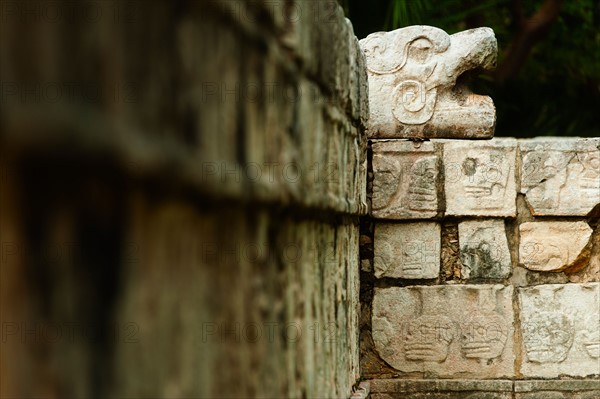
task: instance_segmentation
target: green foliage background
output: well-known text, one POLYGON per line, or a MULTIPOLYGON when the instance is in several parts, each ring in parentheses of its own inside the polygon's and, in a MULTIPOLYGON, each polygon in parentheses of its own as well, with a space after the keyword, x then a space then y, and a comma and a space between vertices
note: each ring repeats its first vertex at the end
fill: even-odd
MULTIPOLYGON (((578 136, 595 137, 600 136, 600 0, 567 0, 563 5, 559 16, 547 32, 533 48, 518 75, 502 84, 496 82, 492 75, 483 75, 471 84, 476 93, 489 95, 493 98, 497 108, 498 121, 496 131, 497 136, 531 137, 536 136, 578 136)), ((353 24, 358 37, 362 38, 373 32, 420 24, 436 26, 451 34, 463 30, 480 26, 488 26, 494 29, 499 45, 499 66, 504 61, 510 44, 518 33, 518 27, 512 12, 514 0, 345 0, 340 0, 353 24)), ((531 16, 541 7, 543 0, 522 0, 525 17, 531 16)))

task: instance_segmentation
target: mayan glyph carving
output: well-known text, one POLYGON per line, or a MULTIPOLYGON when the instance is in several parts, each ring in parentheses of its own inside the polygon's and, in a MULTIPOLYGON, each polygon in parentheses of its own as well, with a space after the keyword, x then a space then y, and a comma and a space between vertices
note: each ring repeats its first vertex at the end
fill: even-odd
POLYGON ((439 377, 466 376, 481 378, 491 378, 511 376, 514 372, 512 287, 498 285, 463 285, 459 286, 420 286, 376 288, 374 293, 372 324, 375 347, 382 359, 401 372, 435 372, 439 377))
POLYGON ((375 276, 379 278, 386 277, 410 279, 429 279, 438 277, 440 269, 441 229, 439 223, 429 222, 418 222, 416 223, 378 223, 375 228, 374 239, 374 262, 375 276))
POLYGON ((372 213, 375 218, 399 219, 430 218, 436 216, 438 209, 437 189, 438 169, 438 158, 435 154, 433 143, 429 142, 391 141, 381 141, 373 144, 373 169, 374 173, 372 205, 372 213))
POLYGON ((519 144, 522 158, 521 167, 521 192, 526 195, 527 201, 534 215, 564 215, 583 216, 590 212, 594 206, 600 204, 600 139, 548 138, 538 138, 529 140, 522 140, 519 144))
POLYGON ((515 180, 516 140, 512 139, 496 139, 486 141, 447 140, 443 142, 444 179, 446 198, 446 215, 459 216, 516 216, 516 184, 515 180))
POLYGON ((586 222, 582 221, 575 222, 561 221, 542 221, 540 222, 530 222, 522 223, 519 227, 520 235, 519 262, 530 270, 558 272, 583 262, 587 259, 583 250, 589 248, 589 244, 592 234, 592 230, 586 222))
POLYGON ((590 314, 586 319, 584 323, 584 328, 581 343, 585 351, 591 358, 596 359, 600 359, 600 315, 590 314))
POLYGON ((598 359, 599 338, 597 329, 600 318, 599 283, 588 283, 586 284, 551 284, 519 289, 519 298, 521 313, 520 319, 522 323, 521 329, 523 350, 525 356, 521 371, 525 376, 554 378, 561 375, 578 376, 600 375, 598 359))
POLYGON ((493 102, 489 97, 472 94, 465 85, 463 75, 474 70, 492 70, 496 65, 497 45, 493 30, 489 28, 477 28, 450 35, 440 29, 429 26, 411 26, 393 31, 373 33, 359 43, 366 57, 369 82, 370 118, 367 132, 371 138, 489 138, 493 136, 496 116, 493 102))
POLYGON ((455 325, 451 319, 442 315, 421 315, 415 319, 407 322, 404 338, 404 346, 406 359, 409 361, 418 361, 443 363, 447 358, 450 344, 454 339, 457 334, 455 325))

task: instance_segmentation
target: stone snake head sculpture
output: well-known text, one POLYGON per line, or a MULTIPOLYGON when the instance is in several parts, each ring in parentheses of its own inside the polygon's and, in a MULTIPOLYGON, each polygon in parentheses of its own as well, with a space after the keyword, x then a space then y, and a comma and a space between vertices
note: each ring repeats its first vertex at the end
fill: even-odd
POLYGON ((490 97, 472 94, 460 79, 461 75, 474 70, 492 70, 496 65, 497 41, 491 28, 477 28, 450 35, 438 28, 427 26, 412 26, 393 31, 373 33, 359 42, 367 60, 369 83, 370 119, 368 125, 368 135, 372 138, 492 138, 495 125, 495 108, 490 97))

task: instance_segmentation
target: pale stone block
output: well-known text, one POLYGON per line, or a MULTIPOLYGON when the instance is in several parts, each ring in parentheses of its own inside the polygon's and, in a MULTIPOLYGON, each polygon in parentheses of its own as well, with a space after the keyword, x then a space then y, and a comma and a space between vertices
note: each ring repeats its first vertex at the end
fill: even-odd
POLYGON ((372 332, 376 349, 384 361, 401 372, 427 372, 439 377, 483 378, 513 378, 514 372, 512 287, 499 285, 462 285, 458 286, 421 286, 376 288, 373 301, 372 332))
POLYGON ((529 269, 537 271, 551 271, 556 272, 561 271, 579 262, 581 258, 582 252, 590 240, 593 231, 585 221, 574 222, 562 221, 543 221, 541 222, 530 222, 522 223, 519 227, 520 235, 519 262, 529 269))
POLYGON ((585 139, 561 138, 540 138, 519 141, 522 160, 521 167, 521 193, 525 194, 533 215, 552 215, 585 216, 600 202, 600 139, 596 138, 585 139))
POLYGON ((388 32, 376 32, 359 42, 366 57, 369 85, 369 100, 370 116, 368 124, 368 135, 372 138, 492 138, 495 125, 495 107, 490 97, 472 94, 462 83, 456 81, 460 75, 469 70, 491 70, 496 66, 497 44, 492 28, 477 28, 450 35, 440 29, 429 26, 411 26, 388 32))
POLYGON ((446 200, 446 215, 459 216, 493 216, 510 217, 516 215, 516 188, 515 179, 516 139, 494 139, 485 141, 443 140, 444 181, 446 200))
POLYGON ((460 222, 458 226, 460 248, 461 270, 461 274, 464 279, 474 279, 481 278, 502 279, 506 278, 510 275, 512 267, 511 258, 503 220, 485 220, 481 221, 470 221, 460 222))
POLYGON ((434 222, 417 222, 396 224, 384 223, 376 223, 374 233, 374 262, 375 276, 379 278, 384 277, 411 279, 429 279, 438 277, 440 268, 441 229, 439 224, 434 222))
POLYGON ((429 218, 436 216, 438 209, 437 182, 438 176, 438 158, 434 152, 434 145, 430 142, 392 141, 384 141, 373 143, 373 169, 374 175, 372 205, 372 213, 375 218, 400 219, 429 218))
POLYGON ((521 373, 527 377, 555 378, 561 376, 583 377, 600 375, 600 314, 599 291, 600 283, 589 283, 585 284, 554 284, 542 285, 526 288, 519 288, 518 293, 520 309, 523 361, 521 365, 521 373))

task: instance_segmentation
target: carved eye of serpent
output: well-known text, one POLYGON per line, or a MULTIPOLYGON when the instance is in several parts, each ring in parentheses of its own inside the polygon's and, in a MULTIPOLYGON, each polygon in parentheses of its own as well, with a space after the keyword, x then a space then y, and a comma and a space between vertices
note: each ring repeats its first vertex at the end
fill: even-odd
POLYGON ((367 68, 372 72, 378 74, 388 74, 393 73, 401 69, 401 59, 397 55, 393 53, 394 49, 390 49, 388 45, 388 41, 384 39, 384 33, 376 33, 368 36, 361 44, 367 60, 367 68), (388 49, 390 54, 385 55, 388 49))

